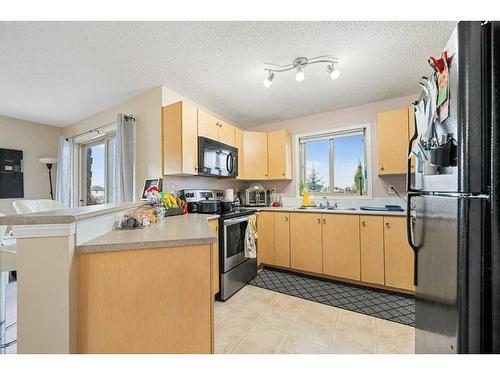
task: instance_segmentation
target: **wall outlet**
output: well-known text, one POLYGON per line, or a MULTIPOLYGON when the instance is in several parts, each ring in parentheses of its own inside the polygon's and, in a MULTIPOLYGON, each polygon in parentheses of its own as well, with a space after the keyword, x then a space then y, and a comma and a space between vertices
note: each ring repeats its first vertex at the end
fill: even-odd
POLYGON ((387 193, 390 195, 395 195, 394 187, 393 185, 389 185, 387 189, 387 193))

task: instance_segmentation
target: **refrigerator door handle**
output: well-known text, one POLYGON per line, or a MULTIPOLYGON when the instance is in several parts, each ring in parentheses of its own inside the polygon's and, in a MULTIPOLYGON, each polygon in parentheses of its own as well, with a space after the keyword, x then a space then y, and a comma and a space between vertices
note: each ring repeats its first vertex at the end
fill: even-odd
POLYGON ((414 119, 414 133, 410 139, 408 143, 408 149, 407 156, 408 154, 407 163, 406 179, 407 191, 408 193, 412 192, 416 192, 416 190, 412 187, 411 182, 411 174, 412 176, 411 167, 412 158, 410 155, 412 154, 413 148, 413 144, 416 140, 418 137, 417 126, 415 114, 415 110, 413 113, 414 119))
POLYGON ((417 275, 418 267, 417 256, 417 252, 419 248, 418 246, 414 244, 413 239, 413 232, 412 228, 414 219, 411 215, 412 210, 411 209, 411 201, 413 197, 417 197, 423 194, 413 192, 409 192, 407 196, 406 218, 407 230, 407 240, 409 245, 413 251, 414 255, 414 285, 417 286, 417 275))

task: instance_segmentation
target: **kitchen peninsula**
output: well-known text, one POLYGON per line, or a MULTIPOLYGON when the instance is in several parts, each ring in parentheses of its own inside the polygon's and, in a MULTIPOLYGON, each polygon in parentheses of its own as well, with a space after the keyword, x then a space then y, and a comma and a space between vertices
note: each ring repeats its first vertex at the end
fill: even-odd
POLYGON ((213 353, 213 313, 212 268, 213 245, 216 239, 208 224, 208 215, 187 215, 171 217, 143 229, 130 231, 113 230, 114 225, 126 211, 138 207, 142 203, 125 203, 87 207, 4 217, 0 218, 0 224, 11 225, 18 244, 18 353, 213 353))

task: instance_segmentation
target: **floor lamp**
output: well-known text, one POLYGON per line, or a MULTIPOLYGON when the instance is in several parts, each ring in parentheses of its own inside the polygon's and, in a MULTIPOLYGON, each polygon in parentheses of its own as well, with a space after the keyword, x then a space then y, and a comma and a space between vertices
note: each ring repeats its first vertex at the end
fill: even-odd
POLYGON ((48 170, 49 181, 50 189, 50 195, 52 200, 54 200, 52 184, 51 170, 53 165, 54 164, 58 161, 57 160, 56 158, 40 158, 39 161, 43 164, 45 164, 48 170))

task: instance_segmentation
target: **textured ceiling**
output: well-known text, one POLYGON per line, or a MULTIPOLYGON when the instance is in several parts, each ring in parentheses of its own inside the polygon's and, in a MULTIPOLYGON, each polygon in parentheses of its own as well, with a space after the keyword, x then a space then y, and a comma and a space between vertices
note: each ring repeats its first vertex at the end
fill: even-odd
POLYGON ((65 126, 136 95, 145 89, 162 84, 227 119, 245 127, 347 107, 414 93, 418 91, 416 83, 419 77, 429 72, 425 58, 440 52, 454 26, 453 22, 26 22, 0 22, 0 114, 58 126, 65 126), (300 83, 295 81, 293 72, 282 73, 276 76, 271 89, 262 86, 264 61, 282 64, 290 63, 297 56, 313 57, 326 54, 339 58, 340 78, 332 82, 322 66, 314 65, 306 70, 306 79, 300 83))

